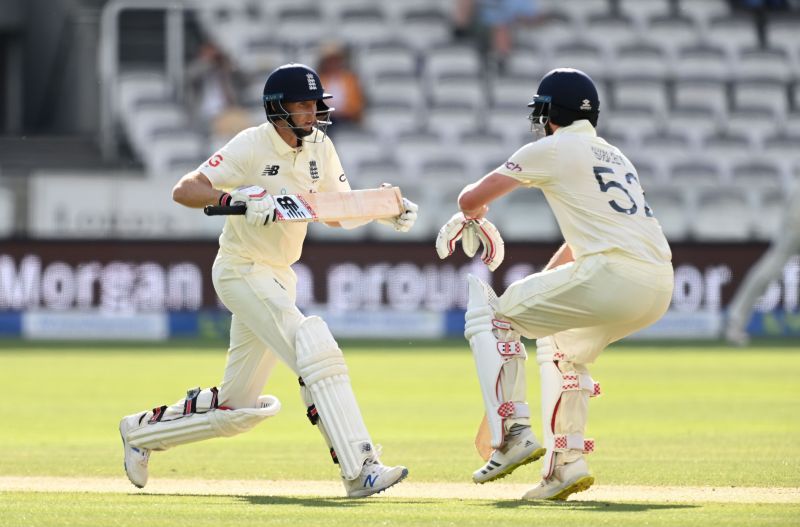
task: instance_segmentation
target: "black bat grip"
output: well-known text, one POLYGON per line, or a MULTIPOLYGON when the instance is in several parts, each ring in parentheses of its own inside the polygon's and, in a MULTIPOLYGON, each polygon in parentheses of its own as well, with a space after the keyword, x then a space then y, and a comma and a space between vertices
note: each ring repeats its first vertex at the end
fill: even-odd
POLYGON ((204 207, 204 214, 208 216, 233 215, 244 215, 246 212, 246 205, 213 206, 211 205, 204 207))

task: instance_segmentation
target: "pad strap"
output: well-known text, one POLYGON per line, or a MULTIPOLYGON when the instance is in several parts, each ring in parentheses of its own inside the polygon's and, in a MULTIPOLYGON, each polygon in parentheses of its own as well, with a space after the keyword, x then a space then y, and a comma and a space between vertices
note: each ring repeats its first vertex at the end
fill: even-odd
POLYGON ((590 397, 595 397, 601 395, 601 391, 600 384, 592 379, 590 375, 586 374, 582 374, 572 371, 570 372, 564 372, 562 375, 562 391, 585 391, 589 392, 590 397))
POLYGON ((582 434, 572 433, 574 434, 558 434, 554 435, 554 441, 553 450, 556 452, 563 452, 569 450, 582 450, 584 454, 587 454, 594 451, 595 445, 595 440, 590 438, 586 440, 582 434))
POLYGON ((529 404, 522 402, 518 402, 508 401, 503 403, 498 407, 497 414, 504 419, 509 418, 529 418, 530 416, 529 404))

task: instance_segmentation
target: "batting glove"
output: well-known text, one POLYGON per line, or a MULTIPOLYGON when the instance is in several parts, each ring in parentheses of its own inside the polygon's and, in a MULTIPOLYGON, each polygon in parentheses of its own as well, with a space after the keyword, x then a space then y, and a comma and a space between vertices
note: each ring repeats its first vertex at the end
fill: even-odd
POLYGON ((479 247, 483 247, 481 259, 492 271, 496 270, 504 259, 504 243, 496 227, 490 222, 483 218, 467 218, 460 212, 452 216, 440 230, 437 236, 436 243, 437 253, 442 260, 454 252, 457 242, 461 241, 463 251, 468 257, 472 257, 476 254, 479 247))
POLYGON ((389 225, 399 232, 408 232, 413 226, 417 219, 418 205, 414 203, 406 198, 403 198, 402 202, 403 204, 404 212, 392 218, 377 220, 381 223, 389 225))
POLYGON ((258 186, 243 186, 233 190, 230 194, 230 201, 232 204, 241 203, 246 206, 245 220, 251 226, 267 225, 275 221, 276 213, 275 203, 272 196, 268 194, 266 190, 258 186))

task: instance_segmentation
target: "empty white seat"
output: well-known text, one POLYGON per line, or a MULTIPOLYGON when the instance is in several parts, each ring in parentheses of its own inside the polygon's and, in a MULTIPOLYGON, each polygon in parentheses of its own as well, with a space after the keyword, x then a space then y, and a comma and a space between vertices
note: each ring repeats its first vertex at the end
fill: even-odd
MULTIPOLYGON (((617 15, 608 15, 598 16, 593 13, 588 15, 587 19, 587 23, 580 33, 580 38, 594 47, 610 55, 617 47, 635 40, 637 34, 634 22, 629 17, 617 15)), ((600 65, 596 65, 592 68, 599 72, 603 69, 600 65)))
POLYGON ((646 107, 653 113, 661 113, 665 112, 668 106, 668 96, 664 82, 658 80, 654 80, 631 78, 628 79, 622 78, 614 83, 614 96, 615 102, 622 105, 646 107))
POLYGON ((753 145, 749 136, 745 133, 738 131, 730 130, 716 131, 704 137, 700 148, 700 152, 711 159, 715 159, 720 164, 727 164, 741 161, 750 158, 753 154, 753 145))
MULTIPOLYGON (((234 57, 237 65, 245 74, 262 74, 270 72, 277 67, 290 61, 288 55, 284 46, 272 40, 272 36, 265 39, 264 37, 247 40, 243 43, 234 57)), ((265 77, 262 82, 267 78, 265 77)))
POLYGON ((731 69, 729 57, 722 48, 701 44, 681 47, 677 52, 674 68, 674 74, 677 80, 700 80, 723 81, 731 77, 731 69))
POLYGON ((667 15, 670 9, 670 0, 619 0, 618 6, 621 13, 633 19, 636 23, 639 29, 646 29, 647 21, 654 16, 663 16, 667 15))
POLYGON ((688 235, 692 221, 691 208, 686 192, 673 185, 646 185, 646 200, 655 217, 659 222, 668 240, 673 241, 683 241, 688 235))
POLYGON ((154 138, 143 161, 149 175, 154 178, 175 177, 173 170, 178 166, 183 167, 188 164, 187 159, 197 159, 196 167, 206 154, 205 141, 196 134, 185 132, 165 134, 154 138))
POLYGON ((405 105, 418 110, 426 105, 426 94, 423 88, 423 82, 415 75, 387 74, 378 76, 366 85, 367 94, 370 104, 375 106, 388 105, 405 105))
POLYGON ((320 10, 308 8, 287 8, 280 12, 278 19, 272 27, 278 39, 289 44, 299 46, 306 46, 318 43, 321 38, 331 36, 333 28, 327 24, 325 18, 320 10))
POLYGON ((519 188, 496 202, 489 212, 489 219, 495 223, 505 240, 510 241, 553 241, 561 238, 561 233, 550 208, 541 191, 537 189, 519 188))
POLYGON ((718 115, 725 115, 729 106, 725 82, 708 79, 704 80, 679 80, 675 82, 674 89, 674 98, 676 106, 687 107, 704 107, 712 109, 718 115))
POLYGON ((505 74, 511 76, 540 78, 551 69, 551 62, 545 58, 544 54, 534 48, 526 47, 514 52, 507 58, 505 68, 505 74))
MULTIPOLYGON (((336 32, 340 40, 358 46, 364 46, 386 40, 386 33, 388 22, 383 13, 377 6, 348 9, 341 11, 336 22, 336 32)), ((325 2, 322 4, 334 4, 337 2, 325 2)))
POLYGON ((793 61, 796 69, 800 64, 800 43, 798 40, 798 20, 795 18, 781 18, 775 17, 767 24, 767 40, 770 47, 778 48, 784 50, 793 61))
POLYGON ((446 16, 434 10, 428 10, 410 11, 404 15, 401 23, 392 28, 395 37, 402 41, 407 45, 419 51, 427 50, 437 45, 447 42, 451 35, 450 23, 446 16))
POLYGON ((368 130, 377 135, 386 141, 391 141, 399 134, 408 131, 418 129, 424 125, 424 120, 410 106, 402 104, 390 104, 385 104, 370 106, 369 110, 365 113, 365 124, 368 130))
POLYGON ((617 105, 614 110, 609 112, 604 116, 615 129, 625 134, 627 138, 635 140, 645 134, 653 132, 657 127, 659 123, 657 117, 650 108, 638 106, 617 105))
POLYGON ((496 105, 518 105, 521 109, 530 102, 537 89, 540 79, 532 76, 505 76, 507 77, 494 77, 490 88, 492 103, 496 105))
POLYGON ((117 101, 118 105, 117 110, 123 113, 128 113, 132 112, 138 101, 165 99, 169 96, 167 77, 162 71, 131 71, 121 73, 118 80, 117 101))
POLYGON ((399 160, 406 173, 413 175, 416 179, 420 179, 424 176, 423 165, 432 159, 437 159, 444 155, 451 155, 450 147, 445 144, 442 135, 431 130, 407 132, 398 136, 391 149, 399 160))
POLYGON ((729 112, 724 125, 731 131, 741 131, 748 134, 753 144, 761 144, 765 136, 770 135, 781 128, 778 122, 776 122, 776 116, 764 110, 764 107, 739 107, 729 112))
POLYGON ((473 108, 464 105, 447 104, 431 107, 428 111, 428 127, 433 130, 441 134, 449 141, 454 142, 456 137, 466 131, 477 129, 479 121, 478 115, 473 108))
POLYGON ((673 132, 686 134, 694 144, 699 144, 700 138, 710 133, 718 128, 719 124, 719 120, 714 111, 710 108, 706 106, 675 106, 669 113, 669 118, 663 123, 666 129, 673 132))
POLYGON ((647 30, 647 37, 657 43, 658 42, 673 54, 679 49, 696 43, 698 40, 698 28, 696 24, 693 20, 688 18, 669 15, 671 16, 657 16, 650 19, 647 30))
POLYGON ((660 79, 665 79, 669 73, 668 58, 662 47, 653 43, 641 41, 637 41, 633 43, 620 46, 616 51, 616 58, 612 64, 613 69, 616 78, 633 77, 660 79))
POLYGON ((365 130, 351 129, 346 129, 342 130, 335 130, 335 134, 334 141, 336 149, 346 173, 358 166, 361 161, 380 157, 384 150, 384 144, 376 135, 365 130))
POLYGON ((786 133, 780 133, 768 135, 764 140, 763 145, 763 154, 767 157, 775 160, 783 165, 787 173, 792 165, 800 162, 800 131, 794 134, 786 133))
POLYGON ((689 17, 701 25, 707 25, 711 19, 726 15, 730 13, 730 9, 727 0, 684 0, 678 3, 681 14, 689 17))
POLYGON ((608 0, 571 0, 566 2, 562 1, 557 4, 558 9, 569 16, 573 23, 588 24, 591 15, 605 15, 609 13, 611 7, 608 0))
POLYGON ((365 80, 371 81, 383 75, 389 74, 397 78, 410 77, 416 76, 417 64, 417 57, 415 52, 410 48, 400 45, 385 44, 364 47, 358 56, 358 68, 365 80))
POLYGON ((518 148, 518 145, 509 145, 501 134, 482 132, 468 132, 458 136, 456 155, 465 160, 468 164, 467 168, 474 179, 483 175, 483 171, 487 163, 494 162, 505 157, 510 157, 513 152, 518 148))
POLYGON ((560 46, 553 51, 552 60, 552 66, 555 68, 575 68, 583 71, 595 80, 599 80, 605 77, 605 70, 602 52, 596 47, 584 41, 560 46))
POLYGON ((668 161, 680 158, 686 155, 691 149, 692 144, 685 134, 661 130, 642 136, 639 144, 638 151, 652 159, 668 161))
POLYGON ((751 234, 751 214, 750 204, 744 191, 735 187, 704 189, 698 195, 695 220, 692 226, 692 231, 695 238, 701 241, 743 241, 749 239, 751 234))
POLYGON ((713 159, 703 158, 697 158, 699 159, 677 160, 671 165, 667 180, 671 183, 684 188, 712 188, 720 186, 723 180, 719 166, 715 163, 713 159))
POLYGON ((357 189, 372 188, 376 188, 383 183, 390 183, 400 186, 405 189, 403 185, 405 177, 402 167, 396 159, 389 155, 380 154, 374 158, 360 160, 355 168, 349 171, 348 175, 352 188, 357 189))
MULTIPOLYGON (((542 48, 545 52, 559 45, 574 42, 578 36, 576 29, 576 25, 567 18, 557 16, 553 16, 541 21, 537 26, 531 26, 521 25, 514 30, 514 39, 516 44, 536 49, 542 48)), ((532 71, 515 71, 512 73, 530 74, 532 71)), ((513 63, 514 57, 513 52, 510 58, 513 63)), ((539 58, 540 64, 542 59, 539 58)))
POLYGON ((754 190, 759 189, 763 191, 768 190, 780 191, 785 187, 784 182, 783 174, 779 165, 766 158, 755 158, 742 161, 733 165, 731 169, 731 179, 734 184, 750 190, 754 190))
POLYGON ((773 115, 781 115, 787 112, 789 104, 789 100, 787 87, 783 82, 775 80, 755 80, 751 81, 740 81, 733 84, 733 95, 734 107, 739 108, 744 107, 757 108, 761 108, 773 115))
POLYGON ((528 118, 530 110, 524 106, 514 105, 502 104, 494 107, 487 111, 481 123, 489 132, 502 135, 507 144, 515 144, 519 142, 519 138, 525 133, 529 137, 528 142, 532 139, 530 128, 531 124, 528 118))
POLYGON ((767 49, 759 48, 741 50, 733 64, 737 78, 741 80, 766 80, 786 82, 792 78, 792 65, 789 56, 785 50, 778 48, 767 49))
POLYGON ((703 34, 704 40, 712 45, 720 47, 727 51, 731 57, 735 57, 739 50, 743 48, 752 48, 758 45, 755 22, 752 17, 738 17, 727 16, 720 18, 714 18, 709 22, 707 30, 703 34))
POLYGON ((478 76, 482 68, 481 60, 474 46, 457 44, 436 47, 425 52, 425 68, 431 80, 434 82, 441 77, 453 75, 478 76))
POLYGON ((474 111, 487 105, 488 98, 484 91, 482 80, 476 76, 468 76, 458 76, 444 77, 435 82, 431 86, 431 97, 433 105, 439 106, 452 104, 471 108, 474 111))
POLYGON ((132 144, 140 156, 144 156, 152 141, 151 136, 159 130, 169 129, 180 130, 188 127, 188 118, 185 111, 178 104, 171 102, 143 102, 136 105, 134 109, 125 119, 125 126, 132 144))

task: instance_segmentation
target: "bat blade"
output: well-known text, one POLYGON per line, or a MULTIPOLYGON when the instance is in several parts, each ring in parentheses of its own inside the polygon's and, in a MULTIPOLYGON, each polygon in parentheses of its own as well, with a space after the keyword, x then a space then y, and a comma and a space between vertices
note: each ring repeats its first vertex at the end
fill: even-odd
MULTIPOLYGON (((403 212, 402 195, 398 187, 358 190, 346 192, 287 194, 273 196, 276 206, 275 222, 333 222, 358 219, 377 219, 395 217, 403 212)), ((205 208, 205 214, 212 215, 244 214, 245 209, 241 206, 233 207, 222 207, 210 206, 205 208)))
POLYGON ((491 445, 491 434, 489 430, 487 418, 485 413, 477 431, 474 444, 480 456, 484 461, 488 461, 494 449, 491 445))

